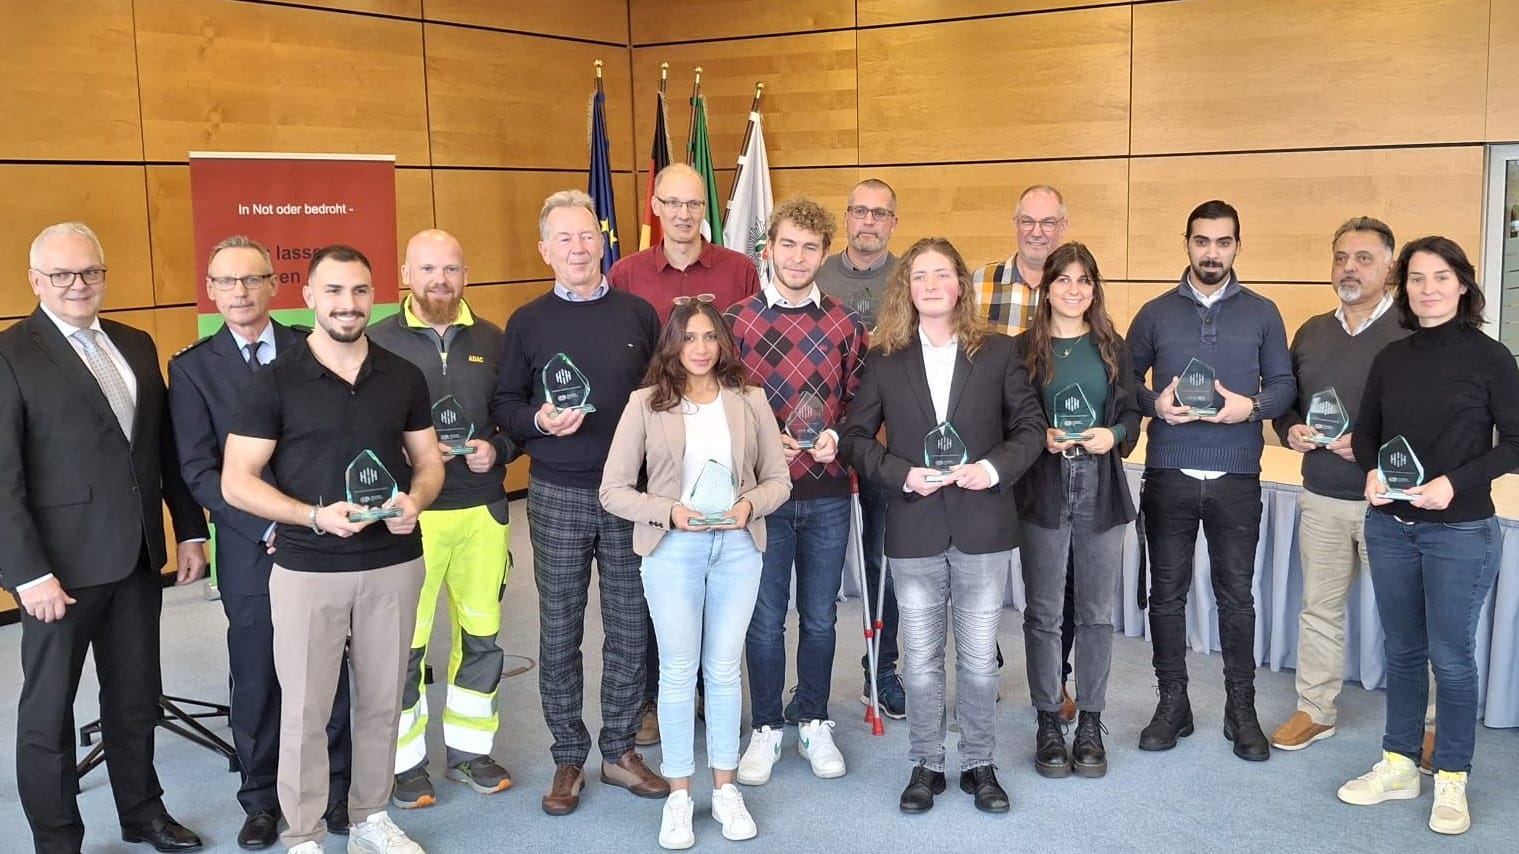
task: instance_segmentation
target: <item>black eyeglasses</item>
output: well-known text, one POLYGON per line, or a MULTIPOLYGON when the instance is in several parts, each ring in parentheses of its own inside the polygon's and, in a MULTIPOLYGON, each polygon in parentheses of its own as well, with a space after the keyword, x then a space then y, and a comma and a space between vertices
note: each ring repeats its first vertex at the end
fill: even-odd
POLYGON ((47 277, 52 286, 58 288, 66 288, 71 287, 77 277, 81 281, 88 286, 97 286, 104 283, 107 271, 106 267, 93 267, 84 270, 76 271, 66 271, 46 272, 36 268, 31 268, 34 272, 47 277))
POLYGON ((209 280, 216 289, 224 291, 232 290, 239 284, 249 291, 260 289, 268 284, 273 278, 273 274, 260 274, 240 277, 214 277, 209 280))
POLYGON ((671 299, 674 306, 683 306, 688 304, 693 301, 701 303, 711 304, 715 302, 715 294, 709 293, 702 293, 693 296, 688 295, 677 296, 671 299))
POLYGON ((845 211, 852 219, 863 220, 868 216, 877 221, 885 221, 895 216, 895 212, 885 208, 871 208, 859 205, 847 206, 845 211))

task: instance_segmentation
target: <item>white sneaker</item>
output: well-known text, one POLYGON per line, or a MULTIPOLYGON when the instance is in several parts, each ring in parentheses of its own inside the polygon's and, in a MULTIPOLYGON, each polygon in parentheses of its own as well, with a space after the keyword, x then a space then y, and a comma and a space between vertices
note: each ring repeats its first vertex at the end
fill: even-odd
POLYGON ((1438 833, 1455 835, 1466 832, 1470 826, 1470 818, 1465 791, 1469 774, 1465 772, 1438 771, 1435 776, 1434 802, 1428 825, 1430 829, 1438 833))
POLYGON ((691 848, 695 842, 692 824, 693 814, 693 805, 688 790, 672 790, 664 805, 658 842, 662 848, 672 850, 681 850, 691 848))
POLYGON ((746 806, 742 795, 736 786, 730 783, 713 791, 711 816, 721 824, 724 838, 733 841, 740 841, 754 838, 757 834, 757 827, 746 806))
POLYGON ((348 854, 425 854, 424 849, 404 833, 388 816, 386 812, 382 811, 370 815, 365 821, 352 823, 347 848, 348 854))
POLYGON ((799 728, 798 751, 801 756, 809 760, 815 776, 826 779, 841 777, 847 772, 844 758, 834 743, 832 733, 835 723, 830 720, 811 720, 801 724, 799 728))
POLYGON ((737 771, 737 779, 740 784, 755 786, 764 784, 769 780, 773 766, 780 757, 783 731, 772 730, 768 725, 752 732, 750 743, 739 763, 737 771))
POLYGON ((1383 751, 1383 760, 1375 764, 1369 772, 1341 786, 1337 793, 1340 800, 1352 805, 1374 805, 1390 800, 1415 799, 1419 797, 1421 786, 1416 763, 1407 757, 1393 752, 1383 751))
POLYGON ((287 854, 322 854, 323 849, 320 844, 314 841, 307 841, 287 850, 287 854))

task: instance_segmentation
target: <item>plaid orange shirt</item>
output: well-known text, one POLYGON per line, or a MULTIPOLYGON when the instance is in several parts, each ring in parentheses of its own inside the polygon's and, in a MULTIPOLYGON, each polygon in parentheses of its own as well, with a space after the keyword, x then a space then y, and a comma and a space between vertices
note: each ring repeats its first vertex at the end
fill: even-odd
POLYGON ((987 322, 990 330, 1014 336, 1027 330, 1032 321, 1033 311, 1037 304, 1039 291, 1026 283, 1016 266, 1016 254, 1003 261, 988 264, 976 270, 972 275, 972 289, 976 297, 978 312, 987 322))

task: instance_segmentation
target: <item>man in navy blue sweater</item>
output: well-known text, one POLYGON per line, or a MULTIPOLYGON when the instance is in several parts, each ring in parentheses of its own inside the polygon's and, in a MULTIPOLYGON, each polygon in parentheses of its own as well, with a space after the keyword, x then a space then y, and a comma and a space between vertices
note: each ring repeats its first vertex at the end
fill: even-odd
POLYGON ((1254 705, 1255 623, 1252 580, 1262 509, 1259 476, 1264 439, 1260 420, 1281 416, 1295 400, 1296 389, 1281 315, 1272 301, 1242 286, 1232 269, 1240 244, 1238 213, 1225 202, 1214 200, 1199 205, 1189 214, 1185 242, 1190 262, 1177 287, 1146 303, 1135 316, 1129 336, 1144 415, 1150 416, 1141 509, 1150 558, 1149 618, 1160 698, 1153 719, 1140 735, 1141 750, 1167 750, 1193 731, 1186 672, 1186 595, 1193 578, 1193 556, 1199 521, 1206 537, 1219 621, 1227 694, 1224 729, 1238 757, 1254 761, 1268 760, 1271 748, 1258 722, 1254 705), (1215 369, 1213 415, 1200 416, 1176 398, 1179 377, 1193 358, 1215 369))

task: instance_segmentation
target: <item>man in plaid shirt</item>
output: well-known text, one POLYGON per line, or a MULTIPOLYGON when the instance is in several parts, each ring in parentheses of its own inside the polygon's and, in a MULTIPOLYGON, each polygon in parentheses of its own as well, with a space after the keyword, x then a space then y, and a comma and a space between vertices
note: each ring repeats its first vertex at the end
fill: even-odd
POLYGON ((1044 263, 1050 251, 1062 243, 1068 224, 1063 197, 1056 188, 1046 185, 1033 185, 1021 192, 1015 211, 1014 222, 1018 243, 1017 252, 1005 261, 991 263, 975 271, 972 280, 978 308, 992 330, 1014 336, 1027 330, 1031 323, 1044 263))
POLYGON ((768 781, 773 764, 779 759, 785 725, 782 702, 786 671, 785 625, 794 563, 799 621, 797 653, 799 734, 797 748, 818 778, 837 778, 846 772, 845 760, 834 744, 827 706, 836 644, 836 604, 849 532, 851 484, 849 471, 836 457, 838 436, 830 426, 840 424, 856 391, 867 345, 866 330, 856 311, 822 294, 814 282, 836 230, 833 216, 814 200, 794 197, 776 206, 769 223, 766 257, 772 266, 771 282, 758 294, 730 307, 725 313, 751 380, 765 391, 773 411, 786 429, 782 439, 793 483, 790 500, 766 518, 768 535, 758 596, 746 639, 753 734, 736 774, 741 784, 758 785, 768 781))

